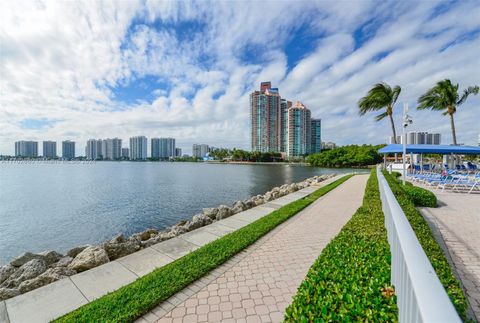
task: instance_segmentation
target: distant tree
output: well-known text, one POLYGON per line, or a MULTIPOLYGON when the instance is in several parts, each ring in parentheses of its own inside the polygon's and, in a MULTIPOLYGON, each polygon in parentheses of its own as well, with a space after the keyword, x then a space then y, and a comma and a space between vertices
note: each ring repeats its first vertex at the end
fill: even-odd
POLYGON ((397 85, 392 89, 388 84, 384 83, 378 83, 369 91, 365 97, 361 98, 358 102, 358 106, 360 111, 360 115, 363 115, 370 111, 378 111, 384 109, 386 110, 375 117, 375 121, 379 121, 383 119, 388 116, 389 117, 392 129, 394 143, 397 143, 396 136, 396 132, 394 123, 393 118, 393 109, 396 102, 401 92, 401 87, 397 85))
POLYGON ((419 106, 416 108, 419 110, 431 109, 432 110, 443 111, 443 115, 449 115, 453 140, 453 144, 457 146, 456 133, 454 119, 454 115, 456 112, 457 107, 464 103, 470 94, 474 94, 475 95, 479 93, 479 86, 469 86, 460 97, 458 90, 460 84, 452 84, 448 78, 439 82, 424 94, 418 98, 418 102, 419 106))

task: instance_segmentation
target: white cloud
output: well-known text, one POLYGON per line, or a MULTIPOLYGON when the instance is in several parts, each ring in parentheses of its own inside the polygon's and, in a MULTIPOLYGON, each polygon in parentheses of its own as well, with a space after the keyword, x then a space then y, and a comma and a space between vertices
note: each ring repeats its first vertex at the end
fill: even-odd
MULTIPOLYGON (((249 92, 257 88, 260 81, 271 80, 289 100, 300 100, 312 109, 313 115, 323 119, 323 138, 340 144, 369 142, 380 143, 390 134, 390 126, 384 122, 375 123, 372 115, 358 117, 356 102, 374 83, 382 81, 403 86, 401 102, 406 101, 413 107, 418 96, 441 79, 450 78, 462 87, 479 83, 480 9, 475 1, 455 3, 422 2, 414 6, 410 3, 346 2, 223 2, 126 1, 65 2, 1 1, 2 18, 0 24, 0 154, 12 154, 15 139, 76 140, 79 154, 83 153, 83 146, 86 139, 117 136, 127 140, 131 135, 173 136, 187 152, 194 141, 220 146, 249 148, 249 92), (116 101, 113 87, 129 87, 147 76, 158 78, 162 83, 149 91, 156 99, 129 103, 116 101), (289 66, 288 44, 295 43, 301 29, 313 37, 313 51, 300 52, 294 66, 289 66), (26 119, 62 120, 40 130, 22 128, 20 122, 26 119), (450 7, 439 14, 434 10, 439 5, 450 7), (359 27, 367 40, 359 44, 359 27)), ((456 117, 459 141, 474 145, 480 131, 478 109, 480 99, 478 95, 458 109, 456 117)), ((414 129, 442 132, 445 144, 450 142, 449 121, 438 112, 412 111, 415 119, 414 129)), ((400 103, 395 116, 399 120, 400 103)))

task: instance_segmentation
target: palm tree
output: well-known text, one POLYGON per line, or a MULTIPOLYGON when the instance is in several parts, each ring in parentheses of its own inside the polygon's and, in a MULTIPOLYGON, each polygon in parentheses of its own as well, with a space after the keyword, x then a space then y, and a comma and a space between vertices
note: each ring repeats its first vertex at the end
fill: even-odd
POLYGON ((389 117, 392 129, 394 143, 397 143, 396 136, 396 132, 393 119, 393 109, 396 102, 401 92, 401 87, 397 85, 393 89, 386 83, 379 83, 375 84, 365 97, 361 98, 358 102, 358 106, 360 111, 360 115, 364 115, 366 112, 373 111, 377 111, 382 109, 386 109, 384 112, 376 116, 375 118, 376 122, 381 120, 388 116, 389 117))
POLYGON ((453 140, 453 144, 457 145, 454 119, 453 115, 455 114, 457 107, 464 103, 470 94, 474 94, 475 95, 479 93, 479 86, 471 86, 464 90, 463 94, 461 96, 458 92, 459 84, 453 85, 449 79, 445 79, 445 80, 438 82, 435 86, 419 97, 418 102, 419 106, 416 108, 419 110, 429 109, 433 110, 444 111, 442 115, 450 115, 450 120, 453 140))

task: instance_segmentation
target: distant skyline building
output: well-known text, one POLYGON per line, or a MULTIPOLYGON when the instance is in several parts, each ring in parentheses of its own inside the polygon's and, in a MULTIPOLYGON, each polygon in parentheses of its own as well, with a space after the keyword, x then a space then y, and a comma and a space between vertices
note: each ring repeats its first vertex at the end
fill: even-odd
POLYGON ((147 159, 147 138, 144 136, 136 136, 130 138, 130 159, 133 160, 143 160, 147 159))
POLYGON ((122 148, 121 151, 121 157, 127 159, 130 157, 129 152, 129 148, 122 148))
POLYGON ((337 145, 333 142, 323 142, 322 140, 322 149, 333 149, 337 148, 337 145))
POLYGON ((89 160, 99 160, 103 158, 102 151, 102 140, 100 139, 88 139, 85 151, 86 159, 89 160))
POLYGON ((311 145, 310 152, 308 153, 312 154, 321 152, 322 145, 321 140, 321 119, 313 119, 312 117, 311 122, 311 138, 310 143, 311 145))
POLYGON ((193 144, 192 149, 192 156, 197 158, 201 158, 205 157, 210 150, 210 148, 208 145, 204 144, 193 144))
POLYGON ((175 148, 175 157, 182 157, 182 149, 180 148, 175 148))
POLYGON ((74 141, 66 140, 67 141, 62 141, 62 158, 65 159, 74 159, 75 157, 75 143, 74 141))
POLYGON ((151 141, 151 157, 154 158, 167 159, 173 157, 175 157, 175 139, 173 138, 152 138, 151 141))
POLYGON ((15 143, 15 156, 20 157, 38 157, 38 142, 34 141, 18 141, 16 142, 15 143))
MULTIPOLYGON (((406 134, 407 140, 406 144, 423 144, 440 145, 441 143, 441 135, 440 133, 436 133, 420 132, 411 131, 406 134)), ((397 139, 397 143, 399 144, 403 144, 404 140, 402 136, 400 135, 396 137, 397 139)), ((393 136, 389 136, 388 139, 388 143, 390 144, 394 143, 393 138, 393 136)))
POLYGON ((289 157, 297 157, 309 154, 311 146, 311 113, 309 109, 304 106, 301 102, 297 101, 295 105, 288 109, 288 132, 287 155, 289 157))
POLYGON ((260 86, 260 91, 255 91, 250 94, 251 135, 251 151, 268 152, 280 152, 281 141, 280 138, 281 134, 280 111, 280 97, 278 88, 271 88, 271 82, 262 82, 260 86))
POLYGON ((121 158, 122 140, 118 138, 108 138, 102 140, 101 153, 103 159, 106 160, 117 160, 121 158))
POLYGON ((56 146, 56 142, 54 141, 43 141, 42 144, 43 148, 42 152, 42 156, 45 158, 52 158, 52 159, 57 157, 56 146))

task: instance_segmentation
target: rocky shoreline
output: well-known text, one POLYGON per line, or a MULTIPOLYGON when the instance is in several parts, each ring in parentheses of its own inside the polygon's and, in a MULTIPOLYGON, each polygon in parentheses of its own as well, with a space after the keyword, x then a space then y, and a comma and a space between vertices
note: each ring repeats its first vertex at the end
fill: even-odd
POLYGON ((276 187, 262 195, 254 196, 247 200, 235 202, 231 207, 223 205, 213 208, 205 208, 202 213, 193 216, 191 220, 184 220, 169 228, 163 230, 149 229, 126 237, 121 234, 99 245, 86 245, 73 248, 63 255, 55 251, 47 251, 35 254, 30 252, 25 253, 0 268, 0 301, 19 295, 83 271, 93 268, 169 239, 262 204, 266 203, 314 184, 320 183, 336 174, 315 176, 298 183, 286 184, 276 187))

